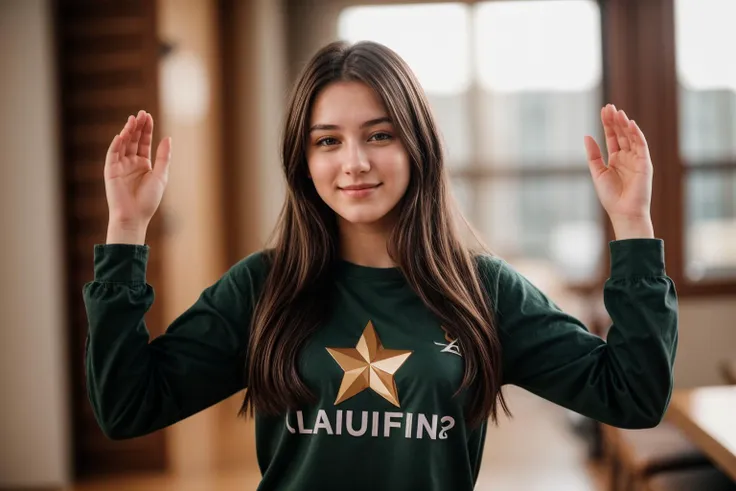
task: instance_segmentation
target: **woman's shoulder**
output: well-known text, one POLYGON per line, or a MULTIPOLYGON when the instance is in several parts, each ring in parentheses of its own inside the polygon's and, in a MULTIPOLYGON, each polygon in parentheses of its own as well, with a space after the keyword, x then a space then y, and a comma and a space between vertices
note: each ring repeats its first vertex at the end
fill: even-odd
POLYGON ((494 298, 502 291, 512 289, 521 286, 525 286, 526 280, 513 266, 502 257, 492 253, 484 252, 474 254, 475 261, 479 278, 488 293, 494 298))
POLYGON ((482 252, 478 253, 474 253, 473 257, 476 265, 477 271, 482 281, 487 282, 488 280, 497 281, 499 276, 509 265, 504 259, 497 255, 489 252, 482 252))
POLYGON ((528 277, 504 258, 493 254, 479 254, 474 256, 477 264, 479 277, 487 292, 498 306, 514 307, 521 302, 534 302, 545 306, 549 301, 545 293, 528 277))
POLYGON ((262 249, 251 253, 243 257, 232 266, 233 269, 241 270, 246 269, 251 271, 268 270, 272 251, 269 249, 262 249))
POLYGON ((230 267, 226 274, 234 279, 239 285, 247 285, 251 288, 255 287, 258 288, 264 283, 270 269, 270 263, 271 251, 266 249, 253 252, 242 258, 230 267))

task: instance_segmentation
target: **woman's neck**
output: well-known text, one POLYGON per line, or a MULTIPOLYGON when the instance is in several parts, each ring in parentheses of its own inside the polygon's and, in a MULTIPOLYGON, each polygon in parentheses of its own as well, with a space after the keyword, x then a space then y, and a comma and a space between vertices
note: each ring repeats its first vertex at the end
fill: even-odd
POLYGON ((395 267, 396 265, 389 256, 387 245, 390 232, 390 228, 384 225, 376 224, 354 224, 339 218, 340 248, 341 258, 346 261, 363 266, 382 268, 395 267))

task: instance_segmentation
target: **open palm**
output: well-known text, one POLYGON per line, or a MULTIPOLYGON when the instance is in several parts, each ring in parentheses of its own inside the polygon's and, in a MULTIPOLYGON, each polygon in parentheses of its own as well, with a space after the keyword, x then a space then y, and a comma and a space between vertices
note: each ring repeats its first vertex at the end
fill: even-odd
POLYGON ((653 168, 646 140, 641 130, 633 120, 629 120, 624 111, 616 109, 614 105, 608 105, 601 109, 601 119, 603 124, 608 152, 608 165, 604 162, 600 148, 592 137, 586 135, 585 142, 590 171, 599 200, 611 219, 645 219, 649 218, 652 189, 653 168))
POLYGON ((130 116, 120 134, 115 136, 108 150, 104 170, 105 187, 111 222, 131 227, 146 227, 159 205, 168 180, 168 171, 171 155, 171 138, 164 139, 157 148, 155 166, 151 161, 151 147, 153 131, 153 117, 145 111, 140 111, 136 117, 130 116))

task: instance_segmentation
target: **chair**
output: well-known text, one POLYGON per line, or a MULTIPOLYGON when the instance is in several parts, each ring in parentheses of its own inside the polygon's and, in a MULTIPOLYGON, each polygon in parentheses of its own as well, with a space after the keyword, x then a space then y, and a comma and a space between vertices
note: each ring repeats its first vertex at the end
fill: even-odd
POLYGON ((676 428, 668 423, 664 422, 655 428, 640 430, 626 430, 604 426, 604 437, 606 441, 606 459, 611 469, 610 491, 631 491, 645 489, 643 485, 650 476, 666 470, 677 470, 709 464, 707 457, 676 428))

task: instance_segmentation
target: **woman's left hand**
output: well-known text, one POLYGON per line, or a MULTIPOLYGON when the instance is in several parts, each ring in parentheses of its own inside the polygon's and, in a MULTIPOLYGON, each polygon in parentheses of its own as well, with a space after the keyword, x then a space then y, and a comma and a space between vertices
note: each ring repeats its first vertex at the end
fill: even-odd
POLYGON ((629 119, 624 112, 610 104, 601 109, 601 119, 603 124, 608 152, 608 166, 604 162, 600 148, 591 136, 585 136, 585 144, 590 170, 598 197, 611 220, 617 240, 642 237, 647 238, 654 236, 650 212, 652 190, 653 168, 646 140, 641 130, 635 122, 629 119))

